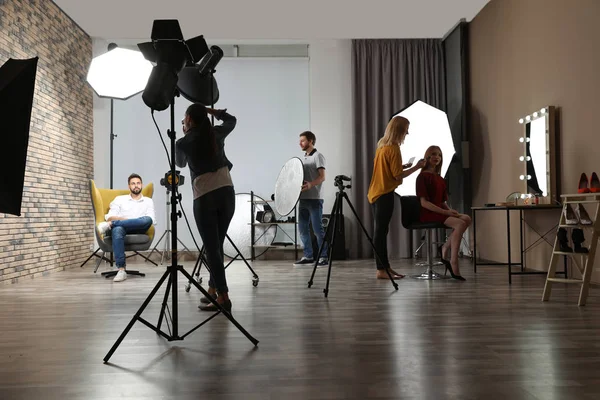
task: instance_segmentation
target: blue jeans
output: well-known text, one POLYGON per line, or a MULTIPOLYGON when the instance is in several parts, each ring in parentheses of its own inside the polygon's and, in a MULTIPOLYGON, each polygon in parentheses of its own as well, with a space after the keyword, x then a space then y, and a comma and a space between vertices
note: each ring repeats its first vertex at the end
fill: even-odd
MULTIPOLYGON (((319 249, 313 249, 309 228, 309 222, 311 224, 318 243, 319 247, 323 246, 325 234, 325 231, 322 224, 323 206, 323 199, 299 199, 298 222, 298 227, 302 243, 304 248, 303 252, 304 258, 313 259, 314 253, 319 249)), ((325 244, 325 248, 321 251, 321 257, 326 258, 327 256, 327 244, 325 244)))
POLYGON ((112 227, 110 231, 112 242, 113 253, 115 258, 116 266, 120 268, 125 268, 126 264, 125 251, 125 236, 128 234, 145 234, 152 224, 152 218, 147 216, 133 219, 111 221, 112 227))

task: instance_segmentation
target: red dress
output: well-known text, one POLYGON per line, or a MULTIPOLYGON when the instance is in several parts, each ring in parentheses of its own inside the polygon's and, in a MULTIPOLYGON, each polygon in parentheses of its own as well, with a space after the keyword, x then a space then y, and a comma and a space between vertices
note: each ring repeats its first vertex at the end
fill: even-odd
MULTIPOLYGON (((445 209, 444 203, 447 201, 447 190, 445 181, 439 174, 426 172, 421 172, 417 178, 416 183, 416 195, 420 198, 422 197, 438 207, 445 209)), ((431 211, 421 206, 420 217, 420 222, 437 222, 444 223, 448 216, 431 211)))

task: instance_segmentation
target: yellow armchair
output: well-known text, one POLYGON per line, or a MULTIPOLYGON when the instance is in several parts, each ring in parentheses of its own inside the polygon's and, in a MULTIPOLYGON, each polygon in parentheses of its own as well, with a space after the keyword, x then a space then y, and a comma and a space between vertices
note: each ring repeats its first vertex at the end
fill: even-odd
MULTIPOLYGON (((130 194, 129 190, 108 189, 98 188, 93 180, 90 180, 90 193, 95 219, 95 227, 94 231, 99 247, 81 266, 94 256, 99 257, 94 272, 95 274, 100 264, 103 259, 110 262, 111 266, 113 262, 112 253, 113 251, 111 237, 100 233, 98 229, 98 224, 105 221, 105 215, 109 212, 110 204, 117 196, 130 194), (110 260, 105 257, 105 253, 111 253, 110 260), (99 256, 96 254, 99 250, 103 253, 99 256)), ((154 224, 143 234, 136 234, 126 235, 125 240, 125 251, 131 251, 155 265, 158 265, 138 251, 144 251, 149 249, 154 238, 155 232, 154 224)), ((144 186, 142 190, 142 195, 146 197, 152 198, 153 192, 153 183, 149 183, 144 186)), ((108 271, 101 274, 107 278, 115 275, 117 271, 108 271)), ((127 274, 144 276, 145 274, 127 269, 127 274)))

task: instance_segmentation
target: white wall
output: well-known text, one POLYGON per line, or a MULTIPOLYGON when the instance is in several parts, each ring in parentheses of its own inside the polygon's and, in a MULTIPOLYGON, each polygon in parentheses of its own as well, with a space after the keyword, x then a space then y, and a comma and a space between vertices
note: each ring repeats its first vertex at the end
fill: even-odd
MULTIPOLYGON (((307 41, 309 45, 310 95, 310 128, 317 136, 317 148, 327 157, 327 180, 325 184, 325 196, 324 213, 330 213, 335 197, 335 188, 333 184, 333 177, 340 174, 351 176, 354 162, 351 134, 352 129, 351 100, 351 40, 319 40, 317 41, 307 41)), ((102 187, 109 187, 109 141, 110 101, 94 97, 94 144, 95 148, 94 175, 98 185, 102 187)), ((108 42, 94 39, 94 55, 105 53, 108 42)), ((123 187, 118 177, 122 175, 123 171, 117 171, 115 166, 114 187, 123 187)), ((265 152, 276 152, 282 149, 269 148, 267 141, 265 152)), ((288 157, 297 156, 302 154, 298 147, 298 152, 288 157)), ((193 225, 193 216, 188 212, 188 217, 193 225)), ((234 164, 238 170, 242 167, 239 162, 234 164)), ((115 147, 119 145, 120 136, 115 141, 115 147)), ((184 241, 187 246, 193 246, 192 242, 184 241)), ((116 127, 114 133, 119 134, 116 127)), ((165 206, 158 203, 157 207, 165 206)), ((162 190, 160 186, 155 190, 162 190)))

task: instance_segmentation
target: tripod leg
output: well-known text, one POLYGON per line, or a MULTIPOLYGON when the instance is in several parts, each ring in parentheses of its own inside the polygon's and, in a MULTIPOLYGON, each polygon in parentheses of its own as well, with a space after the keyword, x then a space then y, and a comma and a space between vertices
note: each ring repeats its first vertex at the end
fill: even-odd
POLYGON ((139 309, 133 317, 125 329, 111 348, 103 360, 106 364, 107 363, 129 331, 133 326, 137 319, 138 320, 145 309, 160 287, 170 273, 170 270, 166 270, 163 275, 153 289, 139 309))
MULTIPOLYGON (((326 229, 325 237, 321 246, 319 247, 318 256, 316 259, 310 279, 308 283, 308 289, 312 286, 318 263, 319 258, 322 252, 322 249, 325 245, 325 243, 328 243, 331 236, 329 234, 333 224, 332 224, 331 219, 326 229)), ((339 193, 336 193, 336 197, 332 209, 331 214, 332 218, 335 218, 335 212, 337 208, 339 201, 339 193)), ((329 264, 331 264, 331 256, 329 259, 329 264)), ((329 247, 331 253, 331 244, 329 247)))
POLYGON ((100 248, 98 248, 80 265, 80 267, 84 267, 82 266, 85 265, 91 258, 95 256, 98 251, 100 251, 100 248))
MULTIPOLYGON (((368 240, 374 252, 377 261, 381 264, 381 259, 377 251, 371 238, 359 217, 354 207, 347 196, 348 195, 344 192, 342 195, 345 199, 350 208, 359 224, 368 240)), ((398 284, 396 283, 388 269, 386 269, 387 274, 395 289, 398 290, 398 284)))
POLYGON ((172 277, 170 274, 168 280, 166 289, 159 317, 157 324, 157 329, 160 329, 164 315, 165 309, 166 309, 170 290, 172 282, 172 277))
POLYGON ((216 306, 219 311, 237 327, 239 331, 243 333, 255 346, 258 344, 258 340, 256 339, 247 332, 244 327, 239 324, 233 317, 230 313, 223 309, 208 293, 205 289, 200 286, 197 282, 193 281, 192 277, 182 268, 180 270, 183 275, 188 278, 199 291, 216 306))
MULTIPOLYGON (((154 247, 151 252, 148 256, 149 257, 151 257, 154 252, 159 252, 159 250, 157 250, 157 248, 160 244, 160 243, 166 234, 167 233, 165 230, 161 236, 154 247)), ((161 260, 161 264, 162 266, 162 262, 161 260)))
POLYGON ((230 243, 234 248, 240 257, 244 262, 253 275, 253 286, 257 287, 259 279, 259 278, 246 259, 242 254, 238 248, 229 236, 226 233, 226 237, 230 243))
MULTIPOLYGON (((342 216, 341 211, 341 206, 342 202, 338 200, 337 208, 332 215, 334 220, 333 227, 333 231, 331 239, 331 243, 330 248, 333 248, 335 241, 335 233, 337 232, 339 221, 342 216)), ((330 279, 331 275, 332 260, 331 256, 328 261, 328 270, 325 289, 323 291, 326 298, 328 297, 330 279)), ((328 231, 330 226, 328 225, 328 231)))

